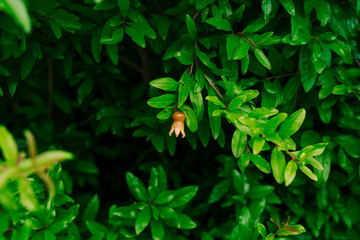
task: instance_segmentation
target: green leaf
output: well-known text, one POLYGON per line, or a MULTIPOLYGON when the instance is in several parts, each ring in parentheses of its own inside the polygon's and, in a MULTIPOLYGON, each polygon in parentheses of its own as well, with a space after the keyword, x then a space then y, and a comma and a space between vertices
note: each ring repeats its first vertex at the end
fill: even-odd
POLYGON ((241 234, 239 239, 244 240, 251 239, 251 236, 253 232, 253 222, 250 211, 249 210, 247 207, 243 207, 241 210, 240 216, 238 217, 238 221, 239 231, 241 234))
POLYGON ((191 132, 196 132, 198 129, 198 121, 197 117, 195 113, 191 108, 186 105, 184 105, 178 109, 184 112, 186 116, 185 121, 186 125, 187 125, 191 132))
POLYGON ((5 126, 1 125, 0 126, 0 147, 3 155, 6 161, 6 164, 10 166, 14 166, 17 162, 18 156, 18 150, 17 145, 14 138, 11 133, 7 130, 5 126))
POLYGON ((266 123, 264 127, 264 131, 265 135, 269 135, 274 133, 278 126, 287 118, 287 114, 285 113, 279 113, 279 114, 273 117, 269 120, 266 123))
POLYGON ((297 132, 300 128, 305 118, 306 113, 305 109, 300 109, 294 113, 282 123, 282 124, 279 131, 279 135, 284 139, 292 135, 297 132))
POLYGON ((257 168, 263 172, 268 174, 271 173, 271 169, 269 164, 264 158, 259 155, 254 155, 252 154, 250 158, 251 160, 257 168))
POLYGON ((208 18, 205 22, 215 27, 220 30, 228 31, 232 31, 232 27, 229 21, 220 17, 211 17, 213 18, 208 18))
POLYGON ((266 20, 268 19, 272 9, 272 5, 271 0, 263 0, 261 3, 262 8, 264 15, 264 19, 266 20))
POLYGON ((148 105, 155 108, 164 108, 172 104, 176 103, 176 99, 175 95, 171 94, 165 94, 158 97, 152 98, 149 100, 147 102, 148 105))
POLYGON ((180 107, 184 104, 188 97, 192 88, 194 81, 194 77, 189 75, 189 69, 187 69, 183 74, 181 78, 180 77, 179 88, 178 103, 178 107, 180 107))
POLYGON ((92 77, 85 77, 87 78, 83 81, 78 90, 78 95, 77 93, 78 98, 78 102, 81 104, 91 92, 93 88, 93 85, 94 81, 92 77))
MULTIPOLYGON (((221 127, 221 116, 213 116, 213 112, 217 110, 219 110, 220 107, 216 105, 211 102, 208 102, 208 110, 210 126, 212 133, 214 139, 216 140, 218 137, 220 133, 221 127)), ((209 91, 209 96, 215 96, 215 94, 213 90, 211 88, 209 91)))
POLYGON ((288 162, 285 169, 285 176, 284 174, 285 180, 285 185, 288 186, 292 183, 296 175, 296 170, 297 172, 298 167, 297 163, 293 160, 292 160, 288 162))
POLYGON ((26 33, 30 33, 31 29, 31 23, 27 8, 23 0, 2 0, 0 6, 0 10, 4 10, 10 14, 14 19, 22 28, 26 33))
POLYGON ((183 206, 187 204, 190 200, 194 198, 197 192, 198 188, 198 186, 188 186, 179 189, 175 191, 175 195, 174 199, 170 202, 169 206, 173 208, 175 208, 183 206))
POLYGON ((266 185, 264 186, 258 186, 250 189, 246 196, 252 199, 261 198, 262 198, 268 195, 274 191, 275 189, 275 187, 274 186, 266 185))
POLYGON ((274 177, 276 181, 280 184, 282 184, 284 181, 284 177, 286 165, 285 157, 283 153, 276 148, 274 148, 271 155, 271 166, 274 177))
POLYGON ((255 48, 254 53, 257 59, 262 65, 268 69, 271 69, 271 65, 268 59, 260 49, 256 49, 255 48))
POLYGON ((100 40, 101 37, 98 31, 94 31, 91 37, 91 51, 94 59, 96 63, 100 63, 101 55, 102 46, 100 40))
POLYGON ((295 14, 295 8, 292 0, 279 0, 279 1, 288 13, 292 16, 296 15, 295 14))
POLYGON ((8 70, 2 65, 0 63, 0 75, 6 76, 10 76, 10 74, 8 70))
POLYGON ((109 45, 111 44, 106 44, 105 47, 109 57, 111 61, 114 65, 118 65, 119 60, 118 51, 118 46, 117 44, 109 45))
POLYGON ((160 192, 156 198, 155 197, 154 204, 159 205, 167 204, 171 202, 175 197, 176 196, 176 192, 174 191, 164 191, 160 192))
POLYGON ((95 220, 97 214, 100 206, 100 203, 98 195, 94 195, 90 200, 87 205, 83 214, 83 215, 82 219, 84 223, 85 222, 88 220, 95 220))
POLYGON ((204 113, 204 104, 202 95, 201 91, 195 93, 194 91, 190 91, 190 100, 192 104, 193 109, 196 114, 196 116, 199 122, 202 120, 204 113))
POLYGON ((271 240, 275 239, 275 237, 274 233, 270 233, 266 236, 265 240, 271 240))
POLYGON ((139 201, 146 202, 148 199, 147 192, 145 187, 142 181, 136 177, 136 176, 129 172, 126 172, 126 180, 130 190, 132 194, 138 202, 139 201))
POLYGON ((190 217, 184 214, 180 213, 178 214, 180 223, 180 229, 192 229, 196 228, 197 225, 196 224, 190 217))
POLYGON ((144 48, 146 47, 146 42, 143 34, 134 29, 135 28, 130 27, 126 27, 125 30, 126 33, 132 40, 134 42, 141 47, 144 48))
POLYGON ((159 214, 161 218, 165 220, 168 225, 174 226, 178 228, 180 228, 180 221, 178 215, 174 209, 170 207, 164 206, 160 206, 158 207, 159 211, 159 214))
POLYGON ((23 57, 21 64, 21 80, 23 80, 27 78, 27 77, 30 73, 34 66, 36 62, 36 58, 34 54, 30 51, 28 51, 23 57))
POLYGON ((263 28, 268 22, 268 20, 266 20, 263 18, 257 18, 257 20, 256 20, 250 24, 246 26, 246 27, 243 31, 243 33, 247 32, 251 32, 250 33, 256 32, 263 28))
POLYGON ((249 66, 249 62, 250 58, 249 59, 249 54, 248 54, 243 58, 241 60, 241 71, 244 76, 247 72, 249 66))
POLYGON ((162 78, 156 79, 150 82, 149 84, 154 87, 162 90, 169 91, 177 91, 179 87, 179 83, 173 79, 169 77, 164 77, 166 78, 162 78))
POLYGON ((178 51, 174 53, 174 56, 181 64, 186 65, 191 65, 193 63, 194 59, 194 52, 184 51, 178 51))
POLYGON ((120 11, 123 18, 125 18, 126 17, 129 10, 130 4, 130 0, 117 0, 120 11))
POLYGON ((216 105, 217 105, 221 107, 226 108, 225 104, 220 100, 219 99, 217 96, 207 96, 205 99, 215 104, 216 105))
POLYGON ((264 238, 266 237, 267 233, 266 227, 261 223, 257 223, 256 225, 258 232, 259 234, 260 232, 260 235, 264 238))
POLYGON ((343 84, 339 85, 338 85, 333 88, 332 93, 333 94, 340 95, 344 95, 348 93, 347 88, 347 86, 343 84))
POLYGON ((251 154, 244 152, 246 153, 243 153, 238 161, 238 165, 242 173, 244 173, 245 170, 248 165, 249 165, 251 157, 251 154))
POLYGON ((305 93, 309 92, 316 82, 317 74, 312 63, 312 59, 311 58, 307 47, 304 46, 300 48, 299 63, 300 72, 301 76, 301 81, 303 85, 305 93))
POLYGON ((231 179, 224 179, 215 185, 209 197, 208 201, 210 204, 218 201, 223 197, 224 197, 226 193, 230 190, 231 183, 231 179))
POLYGON ((340 56, 344 62, 344 63, 351 64, 352 64, 353 60, 353 58, 351 52, 351 48, 342 41, 338 39, 333 40, 335 41, 327 42, 326 44, 330 49, 340 56))
POLYGON ((124 207, 120 207, 113 212, 112 214, 116 216, 118 216, 124 218, 128 218, 135 219, 139 212, 139 210, 134 206, 122 206, 124 207))
POLYGON ((71 206, 68 210, 67 210, 57 217, 54 221, 49 227, 48 229, 52 232, 56 234, 62 231, 68 227, 75 219, 77 215, 79 208, 79 204, 71 206))
POLYGON ((154 240, 162 240, 164 237, 165 233, 162 221, 160 220, 156 220, 152 219, 150 223, 151 229, 151 233, 154 240))
POLYGON ((149 206, 148 206, 144 208, 138 215, 135 222, 135 229, 136 235, 138 235, 147 227, 150 222, 151 218, 151 210, 149 206))
POLYGON ((27 210, 32 211, 36 211, 38 208, 38 202, 36 198, 35 199, 35 194, 29 180, 25 178, 19 178, 18 181, 18 185, 20 196, 20 202, 27 210))
POLYGON ((191 17, 187 14, 186 17, 186 22, 188 31, 192 39, 195 40, 197 39, 197 29, 195 23, 191 17))
POLYGON ((236 129, 233 135, 232 140, 231 147, 235 158, 239 158, 245 150, 247 141, 247 135, 239 130, 237 129, 236 129))
POLYGON ((299 167, 301 171, 311 179, 317 182, 318 180, 317 176, 306 166, 302 164, 300 164, 299 167))
POLYGON ((256 137, 254 138, 253 147, 253 154, 256 155, 261 152, 265 143, 265 139, 261 137, 256 137))

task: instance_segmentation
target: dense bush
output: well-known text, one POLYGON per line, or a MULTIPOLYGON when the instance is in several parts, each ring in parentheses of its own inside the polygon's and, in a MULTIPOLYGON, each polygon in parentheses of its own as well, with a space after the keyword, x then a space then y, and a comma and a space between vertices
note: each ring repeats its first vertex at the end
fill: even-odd
POLYGON ((360 135, 360 95, 359 80, 360 72, 359 29, 360 1, 310 0, 183 0, 179 1, 139 0, 0 0, 0 146, 2 154, 0 165, 0 239, 24 240, 29 239, 202 239, 360 239, 360 192, 359 181, 360 135), (59 160, 72 159, 60 164, 59 160))

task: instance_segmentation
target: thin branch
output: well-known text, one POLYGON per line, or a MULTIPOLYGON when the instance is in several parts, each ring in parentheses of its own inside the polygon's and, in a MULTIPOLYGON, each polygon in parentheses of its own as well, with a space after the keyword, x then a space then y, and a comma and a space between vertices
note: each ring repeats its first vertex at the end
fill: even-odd
POLYGON ((214 85, 212 81, 207 77, 208 76, 204 74, 205 77, 208 82, 209 82, 211 88, 212 87, 214 89, 221 99, 223 99, 223 97, 214 85))
POLYGON ((360 63, 358 59, 354 56, 354 59, 358 66, 360 67, 360 63))
POLYGON ((152 80, 150 68, 148 56, 148 50, 140 47, 138 46, 137 48, 138 54, 141 60, 142 65, 141 72, 142 75, 144 80, 148 83, 152 80))
POLYGON ((143 74, 143 71, 141 67, 134 62, 124 57, 120 56, 119 55, 119 60, 122 62, 127 64, 136 70, 141 74, 143 74))
POLYGON ((195 22, 197 16, 200 14, 201 10, 200 10, 196 12, 192 18, 193 21, 195 22))
POLYGON ((291 73, 285 74, 277 75, 269 77, 268 77, 262 80, 269 80, 277 78, 287 77, 299 75, 300 73, 299 71, 295 73, 291 73))
POLYGON ((52 59, 49 58, 47 62, 48 66, 48 93, 49 97, 48 102, 48 120, 50 120, 52 119, 51 114, 52 116, 52 108, 53 96, 52 98, 53 92, 53 72, 52 59))

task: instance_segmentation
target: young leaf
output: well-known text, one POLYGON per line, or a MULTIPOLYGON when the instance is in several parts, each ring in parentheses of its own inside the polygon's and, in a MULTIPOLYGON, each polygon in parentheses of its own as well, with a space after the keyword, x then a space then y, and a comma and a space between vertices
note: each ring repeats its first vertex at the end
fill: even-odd
POLYGON ((184 112, 186 116, 185 121, 186 125, 187 125, 191 132, 196 132, 198 129, 198 121, 197 117, 195 113, 191 108, 186 105, 184 105, 178 109, 184 112))
POLYGON ((271 155, 271 166, 274 177, 276 181, 280 184, 282 184, 284 181, 284 176, 285 172, 286 164, 285 158, 283 153, 276 148, 274 148, 271 155))
POLYGON ((305 118, 306 113, 305 109, 300 109, 294 113, 282 123, 282 124, 279 131, 279 135, 284 139, 291 136, 292 135, 298 131, 302 124, 305 118))
POLYGON ((293 160, 292 160, 288 162, 285 169, 285 186, 289 186, 293 181, 296 175, 296 170, 297 172, 298 167, 297 163, 293 160))

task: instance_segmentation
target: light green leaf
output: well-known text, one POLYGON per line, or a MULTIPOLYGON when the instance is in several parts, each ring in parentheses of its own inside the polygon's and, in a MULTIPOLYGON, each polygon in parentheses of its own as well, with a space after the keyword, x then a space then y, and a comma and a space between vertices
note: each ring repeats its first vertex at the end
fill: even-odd
POLYGON ((254 155, 252 154, 250 158, 251 160, 255 165, 258 168, 263 172, 268 174, 271 173, 271 169, 269 164, 264 158, 259 155, 254 155))
POLYGON ((271 166, 274 177, 276 181, 280 184, 282 184, 284 181, 284 177, 286 165, 285 157, 283 153, 276 148, 274 148, 271 155, 271 166))
POLYGON ((296 170, 297 172, 298 167, 297 163, 293 160, 292 160, 288 162, 285 169, 285 185, 288 186, 292 183, 296 175, 296 170))
POLYGON ((31 29, 31 23, 27 8, 24 1, 22 0, 4 0, 0 2, 0 10, 4 10, 10 14, 14 19, 23 29, 26 33, 30 33, 31 29))
POLYGON ((291 136, 292 135, 298 131, 302 124, 305 118, 306 113, 305 109, 300 109, 294 113, 282 123, 282 124, 279 131, 279 135, 284 139, 291 136))
POLYGON ((256 137, 254 138, 253 147, 253 154, 256 155, 262 151, 262 149, 265 143, 265 139, 261 137, 256 137))
POLYGON ((18 150, 17 145, 13 136, 6 128, 5 126, 1 125, 0 126, 0 145, 1 151, 6 161, 6 164, 10 166, 14 166, 17 162, 18 156, 18 150))
POLYGON ((175 95, 171 94, 165 94, 158 97, 151 98, 151 99, 147 101, 148 105, 155 108, 164 108, 172 104, 176 103, 176 99, 175 95))
POLYGON ((302 164, 300 164, 299 167, 301 171, 305 174, 311 179, 317 182, 318 180, 317 176, 306 166, 302 164))
POLYGON ((150 82, 149 84, 154 87, 162 90, 169 91, 177 91, 179 83, 173 79, 169 77, 164 77, 166 78, 162 78, 156 79, 150 82))
POLYGON ((237 129, 236 129, 233 135, 232 140, 231 147, 235 158, 239 158, 245 150, 247 141, 247 135, 239 130, 237 129))

